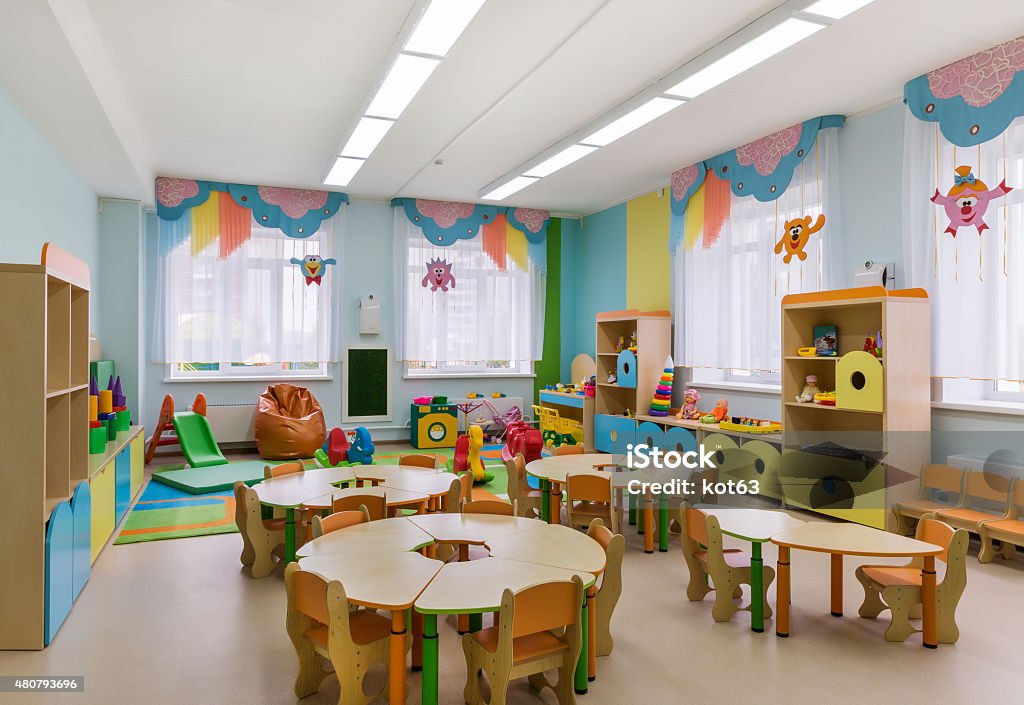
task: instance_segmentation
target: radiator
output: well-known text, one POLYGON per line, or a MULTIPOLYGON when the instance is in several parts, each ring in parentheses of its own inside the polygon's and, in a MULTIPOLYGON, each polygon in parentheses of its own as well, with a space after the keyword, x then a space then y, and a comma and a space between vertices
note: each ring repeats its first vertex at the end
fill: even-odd
MULTIPOLYGON (((480 404, 479 408, 471 412, 468 416, 470 424, 478 424, 485 427, 492 423, 493 411, 484 403, 484 399, 453 398, 449 397, 449 404, 469 404, 473 405, 480 404)), ((486 401, 494 406, 499 415, 503 414, 514 406, 518 406, 523 414, 524 418, 532 415, 532 408, 525 408, 523 397, 509 397, 496 398, 486 397, 486 401)), ((465 431, 465 415, 459 412, 458 416, 459 431, 465 431)))
POLYGON ((208 404, 206 415, 214 435, 219 443, 254 443, 254 427, 256 404, 247 403, 245 404, 208 404))

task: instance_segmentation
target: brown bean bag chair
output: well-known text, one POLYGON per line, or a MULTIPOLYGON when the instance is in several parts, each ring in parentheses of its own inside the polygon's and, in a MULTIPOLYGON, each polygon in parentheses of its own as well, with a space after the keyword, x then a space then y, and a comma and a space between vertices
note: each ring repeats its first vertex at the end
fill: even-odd
POLYGON ((316 450, 322 446, 326 437, 326 424, 320 404, 308 389, 284 383, 270 386, 259 396, 255 420, 255 439, 260 457, 265 459, 280 460, 311 458, 316 450))

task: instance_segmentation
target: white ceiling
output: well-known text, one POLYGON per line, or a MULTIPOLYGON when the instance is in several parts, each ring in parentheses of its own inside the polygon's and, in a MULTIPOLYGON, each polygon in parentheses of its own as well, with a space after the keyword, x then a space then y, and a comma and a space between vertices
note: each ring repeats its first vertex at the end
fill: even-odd
MULTIPOLYGON (((346 129, 376 85, 415 0, 30 0, 5 0, 0 6, 0 83, 100 195, 152 200, 152 178, 158 174, 240 182, 317 188, 346 129)), ((406 196, 475 201, 480 189, 778 5, 780 0, 561 0, 489 0, 347 190, 355 198, 385 199, 406 196)), ((665 184, 670 171, 806 118, 828 113, 855 114, 899 97, 905 81, 928 70, 1024 33, 1024 4, 1018 0, 988 0, 984 12, 964 13, 963 3, 952 0, 876 0, 871 5, 636 132, 514 195, 511 202, 571 214, 589 213, 665 184)))

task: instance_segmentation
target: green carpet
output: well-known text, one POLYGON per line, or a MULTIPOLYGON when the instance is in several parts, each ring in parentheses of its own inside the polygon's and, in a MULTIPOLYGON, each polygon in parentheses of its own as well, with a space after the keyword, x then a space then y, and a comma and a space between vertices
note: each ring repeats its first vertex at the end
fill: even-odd
MULTIPOLYGON (((481 453, 486 471, 493 474, 493 479, 489 482, 479 484, 476 486, 486 489, 495 494, 503 496, 507 495, 507 474, 504 462, 501 458, 501 445, 485 445, 481 453)), ((396 465, 401 455, 410 453, 439 455, 451 460, 454 452, 452 448, 429 449, 420 450, 410 446, 388 445, 379 445, 373 457, 375 463, 385 465, 396 465)))
POLYGON ((125 544, 177 538, 200 536, 238 532, 234 521, 234 498, 231 492, 196 495, 165 485, 150 481, 127 517, 114 544, 125 544))

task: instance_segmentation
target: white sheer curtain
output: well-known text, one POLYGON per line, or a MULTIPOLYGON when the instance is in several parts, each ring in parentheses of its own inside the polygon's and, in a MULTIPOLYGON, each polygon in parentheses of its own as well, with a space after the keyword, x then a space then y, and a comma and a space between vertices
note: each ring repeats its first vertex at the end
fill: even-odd
POLYGON ((1024 192, 1024 118, 1017 118, 1001 136, 975 147, 957 147, 943 138, 937 123, 923 122, 908 114, 905 124, 903 204, 904 259, 909 285, 926 289, 932 301, 932 373, 935 377, 983 380, 1024 380, 1024 192), (982 217, 988 228, 979 235, 974 225, 959 228, 956 237, 945 231, 950 222, 943 208, 930 200, 936 189, 945 196, 954 182, 954 168, 967 165, 974 177, 990 189, 996 189, 1003 179, 1015 190, 990 202, 982 217))
POLYGON ((328 266, 320 284, 309 284, 292 258, 301 259, 308 255, 319 255, 323 260, 335 257, 335 228, 341 228, 339 215, 324 222, 317 233, 305 239, 290 238, 279 230, 252 225, 252 237, 225 258, 220 258, 216 239, 193 256, 190 236, 170 246, 167 240, 173 233, 160 221, 160 242, 157 270, 156 331, 152 352, 154 362, 181 364, 257 365, 283 363, 325 363, 339 360, 338 346, 332 331, 339 329, 334 291, 341 291, 342 263, 328 266))
POLYGON ((399 358, 412 363, 425 363, 434 368, 503 368, 507 366, 525 371, 532 361, 539 359, 543 346, 544 310, 546 277, 531 260, 527 269, 521 269, 510 256, 503 272, 484 251, 480 235, 468 240, 460 240, 448 247, 433 246, 423 235, 421 229, 410 222, 401 208, 396 208, 394 221, 397 300, 403 303, 397 322, 399 358), (456 282, 447 292, 422 286, 428 260, 443 259, 449 263, 456 282))
MULTIPOLYGON (((739 197, 730 193, 730 212, 716 243, 705 249, 699 240, 690 250, 680 244, 672 258, 672 296, 676 359, 678 366, 771 373, 779 370, 781 358, 780 323, 781 299, 788 294, 829 289, 832 281, 832 258, 839 255, 840 229, 837 142, 837 128, 819 131, 813 151, 796 167, 788 189, 775 201, 762 202, 751 196, 739 197), (795 257, 787 264, 773 251, 787 220, 810 215, 813 221, 823 212, 827 219, 823 229, 809 238, 804 262, 795 257)), ((683 216, 673 216, 672 229, 682 228, 683 216)))

